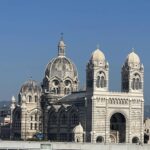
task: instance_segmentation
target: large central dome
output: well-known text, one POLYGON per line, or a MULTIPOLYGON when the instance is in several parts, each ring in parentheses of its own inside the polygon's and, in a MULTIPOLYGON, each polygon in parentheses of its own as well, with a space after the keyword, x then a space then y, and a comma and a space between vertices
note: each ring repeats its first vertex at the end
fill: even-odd
POLYGON ((50 61, 46 67, 44 80, 43 81, 43 85, 46 90, 52 93, 56 96, 56 95, 60 96, 59 95, 63 96, 67 94, 68 94, 73 91, 77 91, 78 87, 78 73, 76 67, 72 61, 68 58, 65 55, 65 51, 66 45, 64 42, 63 38, 59 41, 58 46, 58 56, 50 61))
POLYGON ((51 78, 53 77, 57 77, 61 79, 63 79, 67 77, 74 78, 78 76, 77 70, 75 66, 71 61, 70 59, 64 56, 65 57, 59 57, 59 56, 55 58, 50 61, 46 68, 46 69, 45 73, 47 77, 51 78))

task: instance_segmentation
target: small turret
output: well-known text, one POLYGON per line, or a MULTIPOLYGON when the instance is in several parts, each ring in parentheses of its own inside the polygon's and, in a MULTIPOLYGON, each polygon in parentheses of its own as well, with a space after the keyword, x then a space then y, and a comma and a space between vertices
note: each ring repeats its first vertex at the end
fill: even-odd
POLYGON ((66 46, 63 39, 63 33, 61 37, 61 38, 58 44, 58 56, 65 56, 65 50, 66 46))
POLYGON ((12 96, 11 103, 11 108, 10 106, 11 110, 12 111, 15 109, 16 105, 16 100, 14 96, 12 96))

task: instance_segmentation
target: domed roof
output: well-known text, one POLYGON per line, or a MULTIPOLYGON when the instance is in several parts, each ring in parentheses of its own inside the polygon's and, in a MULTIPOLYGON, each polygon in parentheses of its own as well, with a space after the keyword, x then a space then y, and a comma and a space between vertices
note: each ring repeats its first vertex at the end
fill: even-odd
POLYGON ((73 129, 73 133, 83 133, 84 131, 82 126, 80 122, 79 125, 78 125, 73 129))
POLYGON ((105 61, 105 56, 103 52, 99 49, 98 48, 92 53, 91 60, 94 61, 105 61))
POLYGON ((78 77, 78 73, 76 67, 69 58, 65 57, 66 56, 62 57, 59 56, 55 58, 50 61, 46 68, 45 75, 49 77, 50 78, 55 77, 59 77, 57 78, 63 79, 67 77, 69 77, 73 79, 78 77))
POLYGON ((133 51, 127 56, 126 63, 128 64, 132 64, 130 63, 135 64, 140 64, 140 59, 138 55, 133 51))
POLYGON ((31 80, 26 81, 22 86, 20 90, 20 92, 23 92, 21 93, 26 92, 41 92, 42 90, 41 86, 40 85, 37 81, 33 80, 29 79, 31 80))

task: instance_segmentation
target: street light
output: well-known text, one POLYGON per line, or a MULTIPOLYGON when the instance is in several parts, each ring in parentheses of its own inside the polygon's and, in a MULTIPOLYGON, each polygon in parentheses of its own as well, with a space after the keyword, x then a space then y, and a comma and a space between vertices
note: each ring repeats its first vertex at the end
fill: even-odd
POLYGON ((87 108, 87 98, 86 97, 84 98, 85 102, 85 129, 84 138, 84 142, 86 142, 86 120, 87 108))

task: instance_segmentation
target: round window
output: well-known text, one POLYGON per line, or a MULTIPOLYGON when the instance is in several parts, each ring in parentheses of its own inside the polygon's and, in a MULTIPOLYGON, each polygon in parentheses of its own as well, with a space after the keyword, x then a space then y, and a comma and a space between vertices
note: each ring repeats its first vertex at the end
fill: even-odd
POLYGON ((54 80, 53 83, 54 86, 58 86, 59 85, 59 81, 58 80, 54 80))
POLYGON ((65 86, 69 87, 71 84, 72 83, 68 80, 65 81, 65 86))

